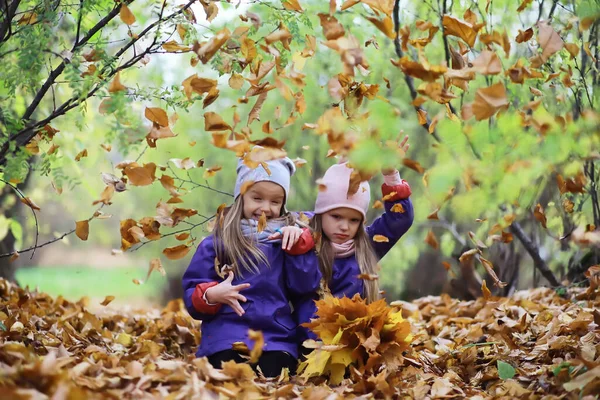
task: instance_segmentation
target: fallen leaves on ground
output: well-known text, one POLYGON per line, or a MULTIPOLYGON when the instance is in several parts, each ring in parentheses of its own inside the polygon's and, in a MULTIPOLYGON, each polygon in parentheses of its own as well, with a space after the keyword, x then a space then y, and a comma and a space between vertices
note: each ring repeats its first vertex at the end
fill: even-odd
POLYGON ((473 301, 459 301, 446 295, 425 297, 411 302, 374 303, 380 318, 369 316, 376 323, 399 319, 393 329, 407 339, 406 331, 397 328, 410 325, 412 343, 392 358, 402 364, 391 368, 376 355, 384 344, 393 342, 373 332, 384 332, 387 327, 364 323, 364 316, 356 311, 366 307, 349 300, 339 300, 336 310, 322 325, 330 332, 342 330, 339 343, 346 345, 355 343, 367 362, 373 358, 370 365, 351 367, 342 377, 340 385, 327 385, 324 377, 305 379, 285 376, 268 380, 256 377, 248 365, 226 363, 223 370, 215 370, 204 358, 198 359, 193 356, 200 339, 199 324, 187 314, 180 300, 171 301, 164 309, 135 310, 113 308, 109 305, 92 312, 93 305, 87 298, 74 302, 19 288, 5 281, 0 281, 0 372, 3 396, 13 399, 45 398, 94 399, 153 398, 269 398, 343 399, 369 395, 375 398, 470 398, 575 399, 596 393, 600 388, 600 297, 597 288, 569 289, 565 297, 558 296, 555 291, 543 288, 518 292, 509 298, 490 297, 473 301), (371 334, 360 341, 360 326, 368 326, 371 334))

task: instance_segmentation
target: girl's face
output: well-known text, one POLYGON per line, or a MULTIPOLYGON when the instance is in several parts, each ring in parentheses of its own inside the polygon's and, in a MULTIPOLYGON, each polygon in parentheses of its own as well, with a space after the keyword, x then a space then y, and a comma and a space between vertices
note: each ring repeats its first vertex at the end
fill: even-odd
POLYGON ((362 214, 356 210, 344 207, 342 208, 338 208, 327 212, 322 215, 322 227, 325 235, 332 243, 341 244, 351 239, 354 239, 362 221, 362 214))
POLYGON ((253 184, 242 196, 244 202, 243 211, 243 217, 246 219, 253 219, 258 220, 264 212, 268 219, 279 217, 284 203, 285 195, 284 189, 279 185, 272 182, 264 181, 253 184))

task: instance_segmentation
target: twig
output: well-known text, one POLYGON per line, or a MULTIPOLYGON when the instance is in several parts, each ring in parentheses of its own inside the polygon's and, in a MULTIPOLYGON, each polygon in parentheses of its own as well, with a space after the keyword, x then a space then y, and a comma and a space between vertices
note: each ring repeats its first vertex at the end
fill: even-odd
MULTIPOLYGON (((188 232, 190 232, 197 227, 202 225, 208 222, 214 218, 215 218, 215 214, 213 216, 205 218, 204 220, 196 224, 190 224, 193 225, 189 228, 176 231, 168 233, 169 234, 161 235, 161 236, 158 240, 181 233, 188 232)), ((154 241, 149 241, 140 243, 140 245, 134 248, 131 248, 130 252, 133 252, 138 250, 147 244, 152 242, 156 242, 156 240, 152 240, 154 241)))
MULTIPOLYGON (((35 222, 36 230, 35 246, 33 247, 34 251, 32 254, 30 259, 32 259, 35 253, 35 249, 38 244, 39 234, 39 228, 37 216, 33 207, 29 206, 33 214, 35 222)), ((4 183, 12 188, 23 199, 27 198, 26 197, 20 189, 19 189, 14 185, 0 178, 0 181, 4 182, 4 183)), ((11 256, 14 253, 10 253, 11 256)))

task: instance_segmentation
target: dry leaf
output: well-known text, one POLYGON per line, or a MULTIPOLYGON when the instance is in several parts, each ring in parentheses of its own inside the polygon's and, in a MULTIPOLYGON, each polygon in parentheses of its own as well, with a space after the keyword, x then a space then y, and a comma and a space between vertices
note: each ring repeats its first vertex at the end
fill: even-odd
POLYGON ((381 243, 385 243, 389 242, 389 238, 385 237, 387 236, 379 235, 378 234, 373 236, 373 241, 376 242, 381 243))
POLYGON ((186 256, 189 251, 190 251, 191 247, 184 245, 177 245, 177 246, 166 248, 162 252, 165 256, 171 260, 177 260, 182 258, 186 256))
POLYGON ((78 237, 83 241, 87 241, 89 234, 89 221, 87 220, 83 220, 81 221, 77 221, 76 224, 76 228, 75 232, 78 237))
POLYGON ((115 298, 115 296, 109 295, 108 294, 100 304, 103 306, 106 306, 112 302, 115 298))
POLYGON ((424 240, 428 245, 437 250, 439 246, 439 243, 434 233, 430 230, 427 234, 425 240, 424 240))
POLYGON ((20 201, 24 204, 28 206, 34 210, 41 210, 39 206, 28 197, 25 197, 20 199, 20 201))
POLYGON ((540 222, 542 226, 546 229, 547 227, 547 222, 546 217, 544 213, 544 209, 542 208, 541 204, 538 203, 535 207, 534 212, 534 216, 537 221, 540 222))
POLYGON ((125 3, 121 3, 120 11, 119 12, 120 18, 124 23, 128 25, 132 25, 136 20, 135 16, 133 14, 130 10, 125 3))

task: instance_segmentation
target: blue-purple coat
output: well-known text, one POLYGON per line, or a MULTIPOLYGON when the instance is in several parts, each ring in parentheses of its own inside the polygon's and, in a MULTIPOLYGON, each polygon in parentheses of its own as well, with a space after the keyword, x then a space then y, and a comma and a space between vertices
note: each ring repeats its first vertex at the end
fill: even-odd
MULTIPOLYGON (((409 229, 414 221, 414 211, 410 197, 398 200, 384 202, 385 212, 366 228, 366 232, 371 240, 371 244, 378 258, 383 258, 409 229), (390 242, 377 242, 373 240, 375 235, 382 235, 388 238, 390 242), (395 204, 401 204, 405 212, 401 213, 390 211, 395 204)), ((328 286, 333 296, 340 298, 345 296, 351 298, 357 293, 364 297, 364 281, 357 276, 361 273, 355 254, 344 258, 336 258, 333 264, 331 281, 328 286)), ((298 321, 308 321, 313 318, 316 311, 316 303, 306 301, 299 305, 296 311, 298 321)), ((306 338, 317 339, 316 335, 306 329, 299 329, 298 333, 301 344, 306 338)), ((310 252, 314 257, 316 257, 315 252, 310 252)))
POLYGON ((188 311, 192 317, 201 321, 201 343, 196 354, 199 357, 208 356, 221 351, 231 349, 234 342, 244 342, 251 350, 255 343, 247 338, 249 329, 262 331, 264 339, 263 351, 284 351, 298 358, 298 332, 303 335, 304 330, 298 328, 298 324, 309 320, 298 320, 301 314, 292 315, 291 305, 296 309, 307 309, 314 301, 321 277, 317 260, 312 251, 304 255, 289 255, 281 249, 281 243, 266 243, 257 245, 265 255, 269 265, 259 265, 259 273, 243 272, 243 277, 235 277, 231 285, 250 283, 250 287, 240 292, 248 299, 245 303, 240 303, 245 311, 243 316, 239 317, 230 306, 224 305, 214 314, 202 313, 196 310, 192 302, 192 296, 198 284, 224 280, 217 275, 214 265, 216 254, 213 243, 215 237, 211 234, 200 243, 192 260, 182 279, 184 294, 184 302, 188 311))

